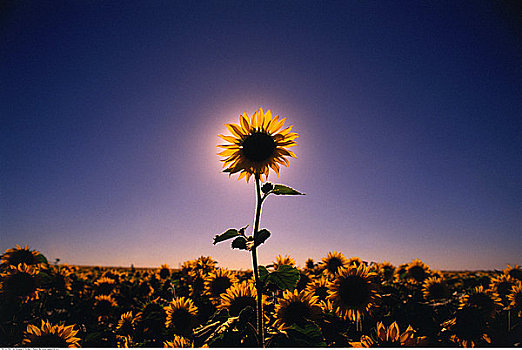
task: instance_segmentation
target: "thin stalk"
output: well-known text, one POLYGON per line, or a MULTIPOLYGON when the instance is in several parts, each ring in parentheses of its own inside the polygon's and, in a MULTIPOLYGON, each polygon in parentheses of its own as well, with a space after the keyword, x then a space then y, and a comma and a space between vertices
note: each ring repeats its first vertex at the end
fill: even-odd
MULTIPOLYGON (((252 249, 252 258, 253 268, 255 280, 255 285, 257 292, 257 327, 259 342, 261 347, 264 347, 264 329, 263 320, 262 297, 262 290, 260 281, 259 277, 257 257, 257 248, 254 246, 252 249)), ((260 175, 255 173, 256 195, 256 211, 255 215, 254 232, 253 234, 255 238, 259 229, 259 225, 261 213, 261 210, 263 199, 261 196, 260 179, 260 175)))

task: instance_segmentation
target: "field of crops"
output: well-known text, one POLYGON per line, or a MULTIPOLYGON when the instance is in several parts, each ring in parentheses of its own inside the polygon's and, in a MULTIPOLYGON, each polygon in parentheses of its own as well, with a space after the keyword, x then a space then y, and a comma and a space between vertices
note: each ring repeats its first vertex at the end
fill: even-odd
MULTIPOLYGON (((256 329, 256 291, 252 272, 221 269, 211 257, 201 257, 184 263, 180 269, 172 269, 165 265, 151 269, 72 266, 48 262, 43 253, 24 247, 16 247, 3 252, 0 269, 0 346, 65 347, 258 347, 262 344, 256 329)), ((324 346, 347 347, 394 346, 497 346, 520 346, 522 339, 522 271, 518 265, 508 266, 502 271, 451 272, 434 270, 418 259, 398 266, 385 262, 365 262, 356 257, 348 258, 338 252, 329 252, 319 261, 308 260, 299 268, 290 256, 277 256, 272 265, 259 268, 263 294, 264 343, 265 347, 309 347, 324 346)))

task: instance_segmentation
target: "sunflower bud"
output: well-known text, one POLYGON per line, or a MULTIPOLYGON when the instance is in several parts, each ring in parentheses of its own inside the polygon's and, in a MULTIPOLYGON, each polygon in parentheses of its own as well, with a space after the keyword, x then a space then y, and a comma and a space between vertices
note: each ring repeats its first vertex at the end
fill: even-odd
POLYGON ((262 192, 265 194, 266 194, 274 189, 274 187, 272 183, 268 182, 264 184, 261 188, 262 192))

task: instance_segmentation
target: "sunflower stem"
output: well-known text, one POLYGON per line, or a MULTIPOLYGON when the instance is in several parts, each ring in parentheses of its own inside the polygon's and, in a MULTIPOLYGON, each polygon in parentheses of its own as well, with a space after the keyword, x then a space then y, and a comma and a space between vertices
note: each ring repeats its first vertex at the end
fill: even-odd
MULTIPOLYGON (((258 265, 257 258, 257 248, 254 246, 252 249, 252 258, 253 268, 255 280, 255 285, 257 293, 257 327, 259 342, 260 347, 264 347, 264 333, 263 320, 262 297, 262 290, 261 283, 259 277, 258 265)), ((263 199, 261 195, 260 180, 260 174, 255 173, 256 195, 256 208, 254 228, 254 232, 253 234, 255 239, 258 232, 261 213, 261 210, 263 199)))

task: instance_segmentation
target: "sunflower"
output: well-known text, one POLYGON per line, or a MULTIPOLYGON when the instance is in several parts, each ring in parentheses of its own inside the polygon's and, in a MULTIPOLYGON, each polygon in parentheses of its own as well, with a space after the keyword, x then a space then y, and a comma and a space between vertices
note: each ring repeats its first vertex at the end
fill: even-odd
POLYGON ((486 322, 482 316, 481 312, 482 311, 475 307, 466 306, 457 310, 454 318, 443 323, 443 331, 449 330, 451 335, 449 339, 454 343, 464 347, 468 347, 483 346, 492 342, 489 337, 485 332, 486 326, 486 322))
MULTIPOLYGON (((247 282, 249 281, 245 281, 234 285, 227 290, 227 292, 221 295, 221 301, 217 308, 218 309, 228 309, 230 316, 234 317, 239 315, 242 310, 248 306, 250 306, 256 311, 256 303, 257 293, 255 288, 252 283, 247 282)), ((265 300, 266 296, 263 296, 263 301, 265 300)))
POLYGON ((95 281, 94 284, 96 288, 96 293, 102 295, 107 295, 112 293, 114 289, 116 283, 114 279, 107 277, 101 277, 95 281))
POLYGON ((99 296, 95 296, 95 301, 94 306, 96 313, 97 311, 98 316, 106 316, 110 314, 113 308, 114 308, 118 305, 114 299, 111 295, 97 295, 99 296))
POLYGON ((171 273, 170 270, 169 266, 166 264, 162 264, 160 267, 158 272, 159 276, 161 279, 165 279, 169 277, 171 273))
POLYGON ((276 319, 274 326, 280 329, 292 326, 293 324, 302 325, 307 321, 317 319, 320 315, 322 310, 317 296, 313 296, 311 293, 304 291, 299 292, 295 289, 294 292, 284 291, 283 296, 278 302, 275 308, 276 319))
POLYGON ((245 112, 239 118, 241 124, 224 124, 233 136, 218 135, 224 140, 231 144, 217 145, 225 150, 217 154, 226 158, 222 160, 224 162, 225 172, 232 174, 240 172, 239 179, 245 177, 247 182, 252 174, 261 175, 268 177, 270 168, 272 168, 279 177, 279 164, 289 166, 288 160, 284 157, 296 157, 294 153, 286 148, 296 145, 295 139, 300 135, 291 132, 292 126, 285 129, 281 130, 286 118, 279 120, 279 115, 273 118, 270 110, 264 113, 262 107, 249 118, 245 112))
POLYGON ((313 295, 318 297, 320 299, 318 300, 326 301, 326 300, 328 296, 328 284, 329 282, 327 277, 326 276, 322 276, 312 280, 307 286, 305 290, 313 295))
POLYGON ((407 276, 415 282, 420 283, 424 282, 425 279, 429 277, 430 270, 428 265, 427 265, 419 259, 415 259, 409 264, 408 265, 406 269, 407 275, 407 276))
MULTIPOLYGON (((171 341, 166 341, 163 343, 163 347, 166 348, 194 348, 194 344, 191 340, 179 335, 174 335, 174 339, 171 341)), ((208 344, 204 344, 201 348, 208 348, 208 344)))
POLYGON ((350 342, 350 346, 359 348, 380 347, 390 347, 413 346, 423 346, 423 345, 427 338, 425 337, 415 337, 415 332, 409 324, 407 328, 401 335, 397 322, 393 322, 389 327, 385 327, 382 322, 378 322, 376 328, 376 334, 375 341, 368 336, 364 335, 361 336, 360 342, 350 342))
POLYGON ((207 257, 202 256, 197 259, 196 260, 194 264, 194 269, 200 272, 206 273, 210 272, 214 270, 217 263, 213 258, 209 256, 207 257))
POLYGON ((79 331, 74 329, 74 325, 64 326, 66 325, 54 325, 47 321, 42 320, 40 327, 32 325, 28 325, 24 334, 24 338, 22 344, 25 347, 29 347, 36 348, 34 347, 68 348, 79 347, 80 338, 74 337, 79 331))
POLYGON ((168 329, 172 329, 176 334, 185 335, 189 335, 194 327, 196 322, 196 317, 199 309, 196 307, 191 299, 184 297, 177 297, 172 300, 164 309, 166 313, 166 320, 165 324, 168 329))
POLYGON ((502 274, 492 279, 491 282, 494 290, 498 293, 502 300, 502 302, 506 307, 509 303, 507 300, 507 295, 510 293, 511 289, 515 284, 515 279, 510 276, 505 274, 502 274))
POLYGON ((192 297, 200 296, 204 292, 205 288, 205 277, 204 273, 199 270, 193 270, 195 271, 191 271, 188 275, 190 295, 192 297))
POLYGON ((504 274, 509 276, 520 281, 522 281, 522 270, 519 265, 514 265, 512 268, 508 263, 507 268, 506 267, 503 271, 504 274))
POLYGON ((309 270, 313 270, 316 266, 313 259, 312 258, 308 258, 305 263, 305 268, 309 270))
POLYGON ((423 295, 426 300, 435 300, 444 299, 448 297, 450 293, 448 288, 445 282, 441 278, 431 277, 423 281, 422 289, 423 295))
POLYGON ((294 259, 287 255, 286 255, 283 257, 282 255, 278 255, 275 262, 273 262, 273 266, 274 270, 276 270, 282 265, 288 265, 294 267, 295 267, 296 263, 294 259))
POLYGON ((39 273, 39 269, 38 265, 27 265, 22 263, 17 266, 9 265, 6 271, 0 274, 1 279, 0 286, 0 292, 7 296, 21 299, 22 303, 25 303, 32 300, 36 300, 39 298, 39 294, 42 290, 39 286, 37 276, 39 273))
POLYGON ((71 268, 67 265, 60 265, 58 266, 53 266, 52 270, 51 279, 52 277, 51 283, 51 287, 57 290, 64 291, 71 291, 71 276, 73 273, 71 268))
POLYGON ((366 315, 370 313, 372 307, 376 305, 381 296, 377 293, 377 285, 372 281, 376 273, 370 272, 366 266, 362 265, 358 267, 352 266, 346 269, 342 267, 339 271, 337 276, 333 282, 329 284, 329 299, 333 302, 337 315, 342 318, 357 322, 361 320, 366 315))
POLYGON ((34 265, 39 265, 43 263, 45 259, 41 253, 35 250, 30 250, 28 246, 21 248, 17 243, 16 248, 7 249, 1 257, 0 262, 0 266, 4 267, 13 266, 18 266, 19 264, 34 265))
POLYGON ((508 300, 510 301, 510 307, 516 311, 518 311, 518 317, 522 317, 522 282, 519 281, 512 286, 511 292, 508 296, 508 300))
POLYGON ((379 274, 382 276, 383 280, 388 281, 392 281, 394 276, 395 269, 396 269, 394 265, 389 262, 384 262, 380 264, 379 263, 378 268, 379 274))
POLYGON ((352 266, 352 265, 357 267, 364 263, 363 262, 359 257, 352 257, 348 259, 348 266, 352 266))
POLYGON ((141 311, 137 313, 136 317, 137 319, 137 327, 143 332, 145 337, 149 339, 151 338, 155 338, 157 334, 160 334, 164 332, 165 326, 166 316, 164 308, 158 303, 159 297, 153 300, 148 302, 143 306, 141 311))
POLYGON ((220 295, 226 292, 233 284, 238 283, 238 279, 231 271, 224 269, 217 269, 214 271, 209 273, 204 279, 204 286, 206 295, 210 296, 211 300, 215 302, 219 302, 220 295))
POLYGON ((334 252, 329 252, 325 258, 322 258, 322 262, 319 266, 322 271, 333 277, 334 277, 340 268, 348 268, 348 261, 343 254, 332 251, 334 252))
POLYGON ((470 307, 474 307, 480 311, 482 316, 486 318, 493 318, 496 314, 496 313, 502 309, 501 299, 497 293, 490 289, 487 290, 482 287, 484 286, 478 286, 473 289, 470 293, 463 296, 460 304, 460 308, 470 307))
POLYGON ((300 270, 299 268, 299 279, 297 283, 296 288, 299 292, 300 291, 304 290, 307 286, 312 280, 307 271, 308 270, 300 270))
POLYGON ((123 313, 120 317, 117 324, 116 329, 117 330, 123 334, 129 335, 133 333, 135 329, 135 326, 137 318, 133 316, 133 311, 128 311, 130 312, 123 313))

